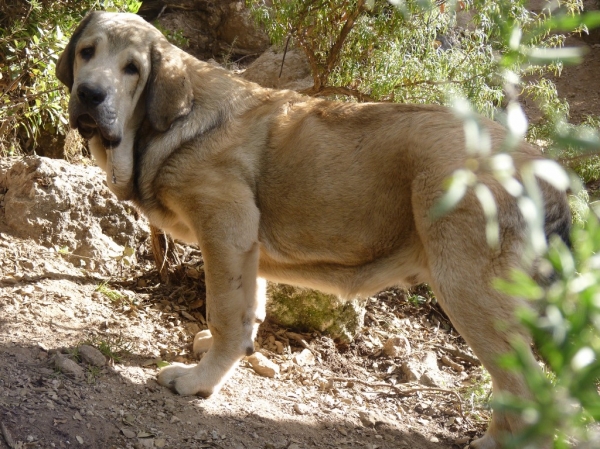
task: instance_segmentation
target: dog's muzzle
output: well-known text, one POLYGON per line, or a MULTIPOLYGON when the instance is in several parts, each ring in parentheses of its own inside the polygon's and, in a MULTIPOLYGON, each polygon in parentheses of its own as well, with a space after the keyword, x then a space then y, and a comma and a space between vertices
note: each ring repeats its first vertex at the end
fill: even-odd
POLYGON ((114 148, 118 146, 121 140, 120 132, 116 128, 116 113, 110 103, 108 92, 103 88, 85 83, 81 83, 77 88, 75 95, 71 95, 70 112, 70 121, 72 127, 78 129, 84 139, 89 140, 97 133, 101 136, 104 146, 108 148, 114 148))

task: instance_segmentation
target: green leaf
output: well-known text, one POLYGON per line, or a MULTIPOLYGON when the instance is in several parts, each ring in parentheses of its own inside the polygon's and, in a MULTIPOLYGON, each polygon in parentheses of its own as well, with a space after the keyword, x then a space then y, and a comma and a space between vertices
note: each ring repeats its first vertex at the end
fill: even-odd
POLYGON ((460 169, 455 171, 450 179, 450 183, 447 191, 442 197, 438 199, 431 209, 430 216, 433 219, 437 219, 448 213, 455 208, 457 204, 461 201, 465 194, 469 185, 472 185, 476 179, 475 175, 471 171, 464 169, 460 169))
POLYGON ((559 164, 552 160, 546 159, 540 159, 532 162, 534 174, 554 186, 557 190, 566 191, 570 185, 570 181, 569 177, 563 168, 559 164))
POLYGON ((580 47, 550 48, 539 48, 525 49, 523 53, 526 57, 527 61, 532 64, 539 64, 546 65, 558 62, 565 64, 573 65, 580 64, 583 60, 583 56, 588 52, 587 47, 580 47))
POLYGON ((527 274, 520 270, 516 270, 511 273, 509 280, 501 279, 499 278, 494 281, 494 287, 498 289, 498 290, 511 296, 523 298, 531 300, 538 300, 542 298, 544 294, 544 290, 527 274))

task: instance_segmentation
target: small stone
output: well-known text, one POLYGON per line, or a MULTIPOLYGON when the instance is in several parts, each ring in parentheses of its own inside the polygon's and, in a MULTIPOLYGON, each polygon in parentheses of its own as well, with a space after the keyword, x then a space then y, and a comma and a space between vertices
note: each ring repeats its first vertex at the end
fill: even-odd
POLYGON ((295 403, 297 404, 294 404, 293 408, 296 413, 300 415, 304 415, 308 413, 309 413, 310 410, 309 407, 304 404, 299 403, 295 403))
POLYGON ((87 345, 81 345, 79 348, 79 353, 83 361, 88 364, 99 367, 105 366, 106 362, 106 357, 97 349, 91 346, 87 345))
POLYGON ((62 373, 68 376, 80 379, 84 378, 85 374, 84 369, 75 362, 67 357, 58 352, 57 352, 55 360, 55 367, 62 373))
POLYGON ((267 358, 260 352, 256 352, 247 358, 247 359, 256 373, 262 376, 267 377, 273 378, 277 374, 279 374, 280 370, 279 366, 267 358))
POLYGON ((302 366, 314 365, 315 363, 315 358, 312 352, 308 349, 303 349, 301 352, 294 355, 293 360, 297 365, 302 366))
POLYGON ((455 424, 455 419, 456 418, 452 417, 448 419, 444 424, 445 427, 449 427, 455 424))
POLYGON ((373 426, 374 428, 377 421, 377 418, 375 414, 368 412, 363 411, 359 411, 358 414, 359 414, 359 418, 363 426, 372 428, 373 426))
POLYGON ((185 330, 188 335, 198 335, 200 332, 200 326, 195 322, 186 322, 184 325, 185 330))
POLYGON ((395 358, 402 357, 411 354, 411 347, 409 342, 407 338, 402 335, 397 335, 399 336, 390 337, 385 343, 383 347, 383 351, 388 357, 395 358))
POLYGON ((154 442, 155 447, 162 448, 166 446, 166 440, 164 439, 155 439, 154 442))
POLYGON ((439 439, 437 437, 433 436, 432 436, 429 441, 434 443, 438 443, 439 441, 439 439))
POLYGON ((83 444, 84 442, 83 438, 81 436, 77 435, 76 438, 79 443, 79 444, 83 444))
POLYGON ((131 439, 136 437, 136 433, 135 432, 131 430, 126 428, 122 428, 121 431, 125 437, 131 439))
POLYGON ((138 445, 143 448, 153 448, 154 446, 154 439, 152 438, 138 438, 138 445))
POLYGON ((197 355, 208 351, 212 344, 212 336, 210 330, 207 329, 197 333, 195 336, 193 346, 193 352, 197 355))
POLYGON ((208 438, 208 434, 207 430, 203 429, 197 431, 193 438, 196 440, 205 440, 208 438))
POLYGON ((177 416, 173 416, 170 421, 170 423, 174 423, 182 421, 177 416))
MULTIPOLYGON (((277 354, 283 354, 284 352, 284 347, 282 342, 276 340, 274 343, 275 345, 277 354)), ((287 448, 289 449, 289 447, 287 448)))

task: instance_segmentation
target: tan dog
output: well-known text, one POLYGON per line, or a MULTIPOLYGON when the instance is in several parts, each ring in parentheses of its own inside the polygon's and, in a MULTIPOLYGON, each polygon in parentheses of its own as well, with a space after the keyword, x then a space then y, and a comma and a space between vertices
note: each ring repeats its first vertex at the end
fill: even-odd
MULTIPOLYGON (((253 352, 256 329, 265 316, 265 287, 256 276, 317 289, 345 297, 368 295, 393 285, 427 282, 455 326, 491 374, 495 391, 503 390, 524 398, 531 396, 521 376, 499 369, 496 358, 510 349, 509 339, 522 331, 514 324, 513 311, 522 302, 495 291, 490 282, 520 264, 526 225, 514 201, 489 172, 480 169, 480 178, 494 193, 499 213, 500 248, 492 251, 486 242, 484 214, 476 197, 471 190, 450 214, 433 221, 429 210, 444 192, 444 180, 467 162, 463 124, 449 109, 436 106, 389 104, 352 104, 308 98, 293 92, 265 89, 196 59, 168 43, 159 31, 135 15, 96 12, 88 15, 78 27, 57 65, 57 77, 71 89, 70 122, 90 143, 91 151, 107 175, 108 186, 120 199, 133 201, 153 223, 180 239, 199 244, 205 261, 207 292, 207 318, 213 338, 212 347, 197 366, 171 366, 160 371, 159 382, 181 394, 207 396, 218 391, 242 357, 253 352)), ((570 217, 565 194, 541 184, 546 206, 546 231, 568 238, 570 217)), ((472 448, 497 448, 502 435, 524 427, 520 417, 495 413, 487 434, 472 444, 472 448)), ((540 157, 538 150, 524 143, 513 156, 517 164, 540 157)), ((501 126, 482 118, 496 149, 507 134, 501 126)))

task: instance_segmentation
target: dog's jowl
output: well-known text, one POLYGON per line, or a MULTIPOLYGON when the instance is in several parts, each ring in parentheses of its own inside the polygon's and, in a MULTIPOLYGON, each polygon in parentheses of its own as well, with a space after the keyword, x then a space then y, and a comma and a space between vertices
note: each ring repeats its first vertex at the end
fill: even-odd
MULTIPOLYGON (((520 266, 527 227, 514 200, 479 160, 479 178, 496 197, 501 240, 498 248, 490 249, 486 241, 484 211, 471 190, 451 213, 433 221, 430 208, 444 193, 444 182, 456 169, 466 166, 464 127, 451 110, 437 106, 390 104, 352 104, 305 97, 294 92, 265 89, 197 59, 169 44, 159 31, 136 15, 94 12, 88 15, 75 31, 57 66, 57 77, 70 88, 69 121, 85 137, 98 164, 105 170, 108 185, 118 198, 134 202, 150 221, 178 238, 198 244, 205 260, 208 321, 213 340, 209 350, 197 366, 175 365, 162 369, 157 380, 180 394, 207 396, 218 391, 242 357, 252 350, 256 328, 265 316, 265 291, 263 278, 312 288, 346 297, 369 295, 390 286, 427 281, 452 322, 492 375, 494 389, 526 398, 531 395, 522 376, 499 368, 497 357, 508 351, 515 334, 529 339, 512 314, 522 301, 494 290, 492 280, 520 266)), ((546 230, 568 238, 570 219, 566 195, 540 182, 547 214, 546 230)), ((498 448, 502 437, 524 427, 520 416, 495 413, 486 434, 471 446, 486 449, 498 448)), ((541 156, 538 150, 524 142, 512 155, 517 168, 541 156)), ((500 147, 507 134, 504 128, 481 117, 495 149, 500 147)))

